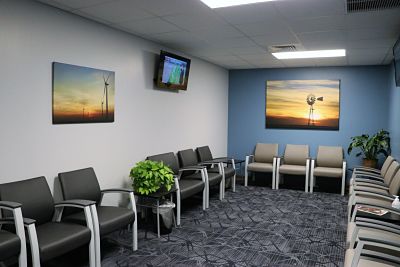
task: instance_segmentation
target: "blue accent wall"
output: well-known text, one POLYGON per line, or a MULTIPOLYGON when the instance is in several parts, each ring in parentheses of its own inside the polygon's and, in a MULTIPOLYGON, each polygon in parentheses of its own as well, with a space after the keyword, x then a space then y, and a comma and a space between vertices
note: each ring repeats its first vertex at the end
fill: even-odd
MULTIPOLYGON (((351 136, 359 135, 365 133, 372 134, 381 129, 388 129, 389 123, 389 99, 396 93, 396 99, 400 101, 400 90, 389 90, 388 79, 390 66, 367 66, 363 67, 330 67, 308 68, 231 70, 229 76, 228 155, 243 159, 254 151, 255 144, 259 142, 270 143, 279 143, 279 149, 281 156, 286 144, 309 144, 311 156, 315 158, 318 145, 341 145, 346 151, 351 136), (340 98, 340 131, 310 130, 265 129, 265 85, 267 80, 292 80, 295 79, 341 79, 340 98)), ((361 158, 356 158, 353 151, 351 156, 346 155, 349 167, 361 164, 361 158)), ((396 111, 397 117, 392 119, 399 123, 400 112, 396 111)), ((397 131, 400 136, 400 126, 397 122, 397 131)))
POLYGON ((394 64, 391 64, 389 71, 389 92, 390 96, 389 109, 389 129, 391 136, 392 155, 400 161, 400 87, 396 87, 395 80, 395 73, 394 64))

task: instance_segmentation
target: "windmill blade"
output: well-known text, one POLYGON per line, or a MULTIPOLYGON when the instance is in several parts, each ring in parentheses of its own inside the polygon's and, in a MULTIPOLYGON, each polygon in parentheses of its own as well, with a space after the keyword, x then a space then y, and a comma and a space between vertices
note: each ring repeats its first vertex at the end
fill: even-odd
POLYGON ((323 101, 323 97, 318 97, 317 100, 319 101, 323 101))
POLYGON ((108 83, 108 81, 110 77, 111 73, 109 73, 107 79, 106 78, 105 83, 108 83))

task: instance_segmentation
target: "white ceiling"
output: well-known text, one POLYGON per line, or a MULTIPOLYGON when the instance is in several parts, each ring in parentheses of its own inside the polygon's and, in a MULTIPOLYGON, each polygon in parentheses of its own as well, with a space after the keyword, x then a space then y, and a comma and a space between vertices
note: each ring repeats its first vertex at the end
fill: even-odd
POLYGON ((224 67, 230 69, 323 66, 370 65, 389 64, 392 59, 392 48, 400 34, 400 9, 347 14, 344 0, 286 0, 215 9, 210 9, 199 0, 37 0, 42 2, 107 25, 162 44, 224 67), (267 50, 270 45, 295 44, 300 49, 313 50, 345 48, 348 55, 344 58, 276 60, 267 50))

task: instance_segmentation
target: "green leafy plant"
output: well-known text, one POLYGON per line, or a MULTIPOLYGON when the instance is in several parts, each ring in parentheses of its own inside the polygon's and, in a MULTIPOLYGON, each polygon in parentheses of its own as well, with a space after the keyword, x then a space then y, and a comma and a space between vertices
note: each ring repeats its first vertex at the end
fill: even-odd
POLYGON ((355 155, 357 156, 364 155, 364 158, 368 160, 377 160, 377 156, 380 154, 384 154, 385 156, 389 155, 391 151, 390 144, 390 137, 388 132, 384 130, 380 130, 379 132, 370 137, 367 133, 360 136, 351 137, 352 142, 349 145, 347 153, 350 154, 354 148, 359 148, 361 151, 355 155))
POLYGON ((138 162, 131 170, 130 175, 133 183, 133 187, 135 191, 141 194, 146 195, 153 193, 163 188, 169 191, 174 183, 174 179, 173 172, 169 167, 162 162, 152 161, 148 160, 138 162))

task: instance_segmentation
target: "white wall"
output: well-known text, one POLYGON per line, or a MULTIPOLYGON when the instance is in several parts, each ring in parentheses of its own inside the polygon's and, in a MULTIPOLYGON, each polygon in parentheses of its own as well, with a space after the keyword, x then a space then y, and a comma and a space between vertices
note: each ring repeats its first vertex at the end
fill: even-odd
POLYGON ((46 175, 52 190, 54 178, 59 172, 94 166, 102 188, 120 186, 130 184, 129 171, 135 162, 143 159, 148 155, 195 147, 201 145, 210 145, 215 155, 225 155, 227 150, 228 74, 227 70, 192 57, 188 91, 172 92, 154 90, 153 79, 157 55, 161 49, 169 49, 156 44, 41 4, 29 1, 0 1, 0 117, 1 121, 0 136, 0 183, 46 175), (116 75, 115 112, 115 123, 93 124, 52 125, 52 61, 115 71, 116 75))

